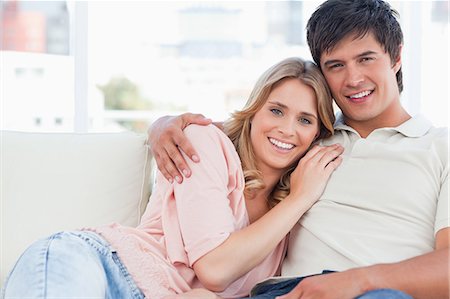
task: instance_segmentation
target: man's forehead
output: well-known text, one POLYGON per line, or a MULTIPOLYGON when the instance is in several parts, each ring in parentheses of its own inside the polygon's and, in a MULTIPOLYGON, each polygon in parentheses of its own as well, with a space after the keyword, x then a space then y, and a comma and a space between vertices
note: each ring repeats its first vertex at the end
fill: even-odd
POLYGON ((369 51, 374 51, 374 47, 378 48, 382 48, 382 45, 378 42, 373 33, 369 32, 363 35, 355 33, 351 33, 346 36, 333 46, 329 48, 322 52, 320 61, 323 62, 322 59, 329 58, 340 53, 342 48, 345 48, 345 54, 350 54, 347 52, 349 47, 356 53, 360 52, 361 53, 369 51))

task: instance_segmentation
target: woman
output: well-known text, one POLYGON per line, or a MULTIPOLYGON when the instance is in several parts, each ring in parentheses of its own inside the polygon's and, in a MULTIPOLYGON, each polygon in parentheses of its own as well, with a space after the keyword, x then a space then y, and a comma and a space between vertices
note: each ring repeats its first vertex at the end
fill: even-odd
POLYGON ((155 187, 146 211, 137 229, 116 224, 74 232, 63 232, 34 243, 20 258, 7 281, 5 291, 6 297, 62 297, 129 298, 171 298, 177 294, 198 297, 202 292, 199 288, 206 288, 225 298, 245 297, 253 285, 264 278, 278 274, 278 269, 285 252, 286 235, 302 215, 318 200, 330 175, 341 162, 342 147, 338 145, 327 147, 316 146, 308 151, 315 139, 332 134, 334 118, 330 95, 323 77, 315 64, 291 57, 275 65, 265 72, 257 82, 244 109, 237 112, 224 124, 224 133, 212 125, 204 127, 193 125, 186 128, 185 132, 202 157, 202 162, 190 165, 193 175, 182 184, 173 184, 158 173, 155 187))

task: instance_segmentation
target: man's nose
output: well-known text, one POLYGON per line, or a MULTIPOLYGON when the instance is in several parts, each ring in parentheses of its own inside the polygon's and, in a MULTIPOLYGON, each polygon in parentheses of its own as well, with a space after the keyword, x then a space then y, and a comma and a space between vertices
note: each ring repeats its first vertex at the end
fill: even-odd
POLYGON ((347 66, 346 80, 346 84, 351 87, 356 87, 360 85, 360 84, 364 82, 364 76, 363 74, 357 67, 353 66, 349 66, 348 68, 347 66))

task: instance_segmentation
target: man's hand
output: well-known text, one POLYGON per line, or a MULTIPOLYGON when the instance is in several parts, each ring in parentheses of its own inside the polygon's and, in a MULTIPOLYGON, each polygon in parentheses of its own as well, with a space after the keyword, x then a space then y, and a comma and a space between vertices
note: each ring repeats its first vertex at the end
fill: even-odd
POLYGON ((328 299, 332 298, 347 299, 353 299, 369 290, 365 289, 362 289, 361 286, 366 284, 364 276, 361 272, 356 269, 346 271, 308 277, 302 280, 292 291, 285 295, 277 297, 275 298, 280 299, 328 299))
POLYGON ((191 171, 182 155, 180 149, 195 162, 199 162, 200 160, 195 150, 189 141, 185 136, 183 132, 184 128, 191 124, 206 125, 210 124, 212 121, 199 114, 186 113, 179 116, 167 116, 160 118, 153 123, 148 130, 148 144, 157 164, 158 168, 168 181, 173 182, 174 180, 181 184, 183 176, 188 177, 191 175, 191 171))

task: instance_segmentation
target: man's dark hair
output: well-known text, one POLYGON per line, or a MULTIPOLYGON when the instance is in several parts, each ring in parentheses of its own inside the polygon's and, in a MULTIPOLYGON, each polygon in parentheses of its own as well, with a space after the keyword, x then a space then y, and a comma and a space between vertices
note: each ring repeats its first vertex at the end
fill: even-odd
MULTIPOLYGON (((320 68, 320 58, 322 53, 330 51, 344 38, 350 35, 355 35, 355 38, 361 38, 368 33, 373 33, 375 38, 389 55, 392 63, 396 61, 400 53, 400 47, 403 43, 403 36, 401 28, 397 20, 398 14, 389 4, 382 0, 329 0, 321 4, 315 12, 311 16, 307 24, 307 40, 313 59, 320 68)), ((401 67, 396 75, 399 92, 403 91, 402 72, 401 67)))

